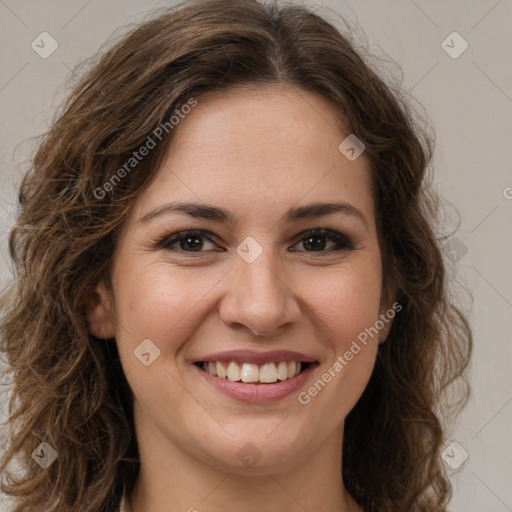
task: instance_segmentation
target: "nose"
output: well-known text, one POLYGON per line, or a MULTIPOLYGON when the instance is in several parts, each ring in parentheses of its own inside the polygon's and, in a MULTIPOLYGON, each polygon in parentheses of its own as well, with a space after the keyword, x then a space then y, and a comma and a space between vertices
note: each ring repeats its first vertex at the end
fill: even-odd
POLYGON ((272 336, 277 334, 285 326, 298 322, 302 314, 299 302, 293 290, 293 283, 289 282, 279 263, 275 261, 275 257, 268 251, 264 251, 254 262, 249 263, 240 258, 234 263, 235 267, 228 273, 226 282, 227 292, 222 299, 219 309, 219 314, 222 322, 232 328, 247 330, 253 336, 259 335, 272 336))

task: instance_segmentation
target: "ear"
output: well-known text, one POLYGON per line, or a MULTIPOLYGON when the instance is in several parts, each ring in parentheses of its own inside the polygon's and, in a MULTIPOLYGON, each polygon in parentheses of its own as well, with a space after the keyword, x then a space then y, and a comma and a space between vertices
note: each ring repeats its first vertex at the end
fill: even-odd
POLYGON ((395 316, 403 307, 396 301, 398 287, 393 279, 390 276, 383 280, 383 286, 381 295, 381 299, 379 311, 379 319, 384 325, 382 329, 379 329, 379 334, 378 336, 379 344, 383 344, 387 339, 395 316))
POLYGON ((86 303, 86 318, 89 325, 90 332, 96 337, 102 339, 109 339, 115 336, 113 317, 113 313, 111 305, 110 294, 103 278, 96 286, 92 293, 88 296, 86 303))

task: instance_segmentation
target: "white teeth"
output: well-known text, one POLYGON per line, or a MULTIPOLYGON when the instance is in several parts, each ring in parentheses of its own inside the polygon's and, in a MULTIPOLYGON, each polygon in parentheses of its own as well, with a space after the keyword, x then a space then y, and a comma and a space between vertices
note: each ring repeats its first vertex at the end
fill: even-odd
POLYGON ((280 362, 277 367, 277 378, 280 380, 286 380, 288 377, 288 372, 287 368, 288 366, 286 362, 280 362))
POLYGON ((221 362, 217 361, 215 364, 218 377, 225 378, 227 377, 227 370, 226 370, 221 362))
POLYGON ((277 381, 277 371, 274 363, 269 363, 261 366, 259 373, 260 373, 259 378, 260 382, 265 383, 272 383, 277 381))
POLYGON ((242 381, 247 383, 258 382, 260 377, 260 373, 257 364, 244 363, 241 368, 240 377, 242 381))
POLYGON ((241 370, 238 364, 232 361, 231 361, 228 366, 227 373, 227 378, 232 381, 239 381, 241 377, 241 370))
POLYGON ((208 362, 208 369, 207 371, 211 374, 215 376, 217 376, 217 370, 216 363, 214 362, 208 362))
POLYGON ((221 361, 211 362, 203 362, 202 366, 203 370, 212 375, 221 378, 226 378, 231 381, 241 381, 247 383, 273 383, 277 381, 283 381, 299 374, 301 370, 301 363, 293 361, 287 362, 284 361, 276 363, 267 363, 260 366, 252 363, 244 363, 241 365, 231 360, 227 365, 227 370, 224 365, 227 364, 221 361))

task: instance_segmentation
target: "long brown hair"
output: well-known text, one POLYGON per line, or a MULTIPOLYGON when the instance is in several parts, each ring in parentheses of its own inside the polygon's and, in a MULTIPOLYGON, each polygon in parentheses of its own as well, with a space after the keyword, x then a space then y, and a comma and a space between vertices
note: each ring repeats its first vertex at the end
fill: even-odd
MULTIPOLYGON (((400 90, 368 65, 359 49, 332 24, 304 7, 247 0, 200 0, 181 4, 143 22, 97 57, 77 84, 47 133, 43 137, 19 189, 19 215, 10 235, 9 248, 14 264, 14 280, 2 296, 1 347, 9 364, 12 386, 7 433, 8 444, 0 468, 4 476, 1 489, 17 501, 14 511, 111 512, 118 507, 123 489, 131 489, 138 472, 138 454, 131 409, 132 395, 122 370, 114 340, 100 342, 89 333, 85 315, 86 300, 100 278, 108 274, 118 229, 138 195, 149 183, 160 166, 173 133, 169 128, 150 153, 111 187, 105 186, 153 132, 193 98, 200 102, 201 95, 242 85, 287 85, 314 92, 330 100, 342 120, 364 144, 372 166, 379 237, 385 276, 397 283, 402 310, 395 318, 387 342, 380 346, 374 371, 364 394, 346 419, 343 452, 343 477, 347 490, 369 509, 384 512, 443 512, 452 491, 439 454, 445 437, 440 404, 448 385, 463 375, 469 359, 472 340, 467 321, 449 297, 444 261, 433 228, 439 205, 427 171, 433 150, 433 137, 415 121, 415 114, 400 90), (56 450, 59 458, 43 470, 31 454, 43 441, 56 450)), ((466 386, 451 405, 462 405, 467 395, 466 386)))

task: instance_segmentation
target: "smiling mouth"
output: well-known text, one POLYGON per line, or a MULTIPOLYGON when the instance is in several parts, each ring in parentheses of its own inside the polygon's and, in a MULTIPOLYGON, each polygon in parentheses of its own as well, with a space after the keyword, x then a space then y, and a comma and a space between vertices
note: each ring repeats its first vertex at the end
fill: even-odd
POLYGON ((193 363, 202 370, 210 375, 224 380, 228 380, 234 382, 241 382, 251 384, 270 384, 282 382, 292 379, 302 373, 310 366, 316 363, 288 361, 272 362, 260 365, 251 363, 238 363, 234 361, 198 361, 193 363))

